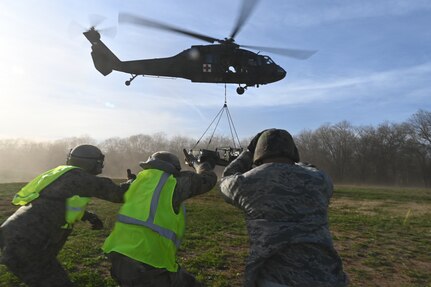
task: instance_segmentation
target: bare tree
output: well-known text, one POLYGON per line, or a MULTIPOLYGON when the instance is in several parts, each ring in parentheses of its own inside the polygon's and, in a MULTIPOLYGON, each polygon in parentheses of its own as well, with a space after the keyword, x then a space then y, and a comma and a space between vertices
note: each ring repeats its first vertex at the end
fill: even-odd
POLYGON ((408 121, 410 128, 411 142, 415 147, 415 151, 416 158, 419 162, 425 186, 430 187, 431 185, 431 119, 431 112, 423 110, 419 110, 418 112, 412 115, 408 121))
POLYGON ((336 181, 342 182, 347 180, 347 173, 349 165, 353 158, 354 157, 356 140, 354 130, 350 123, 344 121, 332 126, 325 125, 317 129, 316 133, 318 138, 318 144, 321 149, 321 157, 325 157, 328 162, 329 171, 336 181))
POLYGON ((299 135, 295 137, 295 142, 298 148, 300 156, 301 161, 304 162, 310 163, 322 169, 327 170, 329 169, 329 164, 328 155, 320 143, 319 135, 315 132, 308 130, 303 130, 299 135))
POLYGON ((431 112, 430 112, 423 110, 419 110, 419 111, 412 115, 408 121, 412 129, 416 141, 421 144, 428 147, 429 149, 431 146, 431 112))

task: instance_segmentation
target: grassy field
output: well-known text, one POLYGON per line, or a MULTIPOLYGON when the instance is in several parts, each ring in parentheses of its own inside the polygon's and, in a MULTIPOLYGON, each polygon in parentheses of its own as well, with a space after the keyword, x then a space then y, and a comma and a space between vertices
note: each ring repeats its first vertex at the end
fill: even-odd
MULTIPOLYGON (((349 274, 352 286, 431 286, 431 190, 371 187, 337 186, 330 208, 330 225, 336 248, 343 259, 345 271, 349 274)), ((224 203, 217 191, 213 190, 209 193, 187 201, 187 233, 179 254, 179 261, 185 268, 208 286, 242 286, 244 262, 248 252, 248 239, 242 212, 224 203)), ((93 231, 84 223, 78 223, 60 255, 61 260, 73 280, 79 286, 115 286, 109 275, 109 265, 101 252, 100 247, 113 225, 115 215, 119 205, 97 200, 93 200, 89 209, 95 211, 104 220, 105 230, 93 231)), ((16 208, 10 204, 11 197, 23 184, 0 184, 0 222, 4 221, 16 208)), ((10 287, 21 286, 15 277, 0 264, 0 286, 10 287)))

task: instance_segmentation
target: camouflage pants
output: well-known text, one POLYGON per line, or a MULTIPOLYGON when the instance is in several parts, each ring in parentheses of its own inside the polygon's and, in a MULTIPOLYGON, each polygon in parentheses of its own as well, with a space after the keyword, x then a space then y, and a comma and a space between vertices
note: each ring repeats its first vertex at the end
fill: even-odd
POLYGON ((265 280, 259 280, 257 284, 258 287, 289 287, 289 285, 286 285, 273 282, 265 280))
POLYGON ((27 258, 12 257, 14 258, 3 258, 3 262, 9 270, 11 272, 19 278, 19 279, 30 287, 69 287, 73 286, 66 272, 56 258, 44 258, 41 260, 30 260, 27 258))
POLYGON ((4 247, 3 240, 2 231, 0 227, 0 264, 2 264, 2 252, 4 247))
POLYGON ((66 237, 53 248, 45 249, 38 245, 33 245, 30 241, 17 238, 9 242, 3 241, 1 257, 1 263, 5 265, 9 271, 30 287, 71 287, 73 286, 66 272, 56 257, 64 242, 67 237, 66 237))
POLYGON ((158 269, 134 260, 112 251, 108 256, 112 264, 111 271, 112 276, 121 287, 202 287, 203 285, 197 281, 193 276, 182 269, 179 269, 177 273, 170 272, 164 269, 158 269))

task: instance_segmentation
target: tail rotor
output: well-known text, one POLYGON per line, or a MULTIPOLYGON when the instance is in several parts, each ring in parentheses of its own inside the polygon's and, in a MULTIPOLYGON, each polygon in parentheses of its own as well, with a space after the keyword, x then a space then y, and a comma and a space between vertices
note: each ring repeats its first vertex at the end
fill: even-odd
POLYGON ((107 37, 112 38, 116 37, 117 29, 115 26, 101 27, 104 22, 108 20, 106 16, 95 14, 90 14, 88 17, 89 26, 85 26, 75 21, 71 22, 68 29, 68 33, 71 38, 75 38, 81 35, 86 32, 93 30, 97 31, 100 34, 107 37))

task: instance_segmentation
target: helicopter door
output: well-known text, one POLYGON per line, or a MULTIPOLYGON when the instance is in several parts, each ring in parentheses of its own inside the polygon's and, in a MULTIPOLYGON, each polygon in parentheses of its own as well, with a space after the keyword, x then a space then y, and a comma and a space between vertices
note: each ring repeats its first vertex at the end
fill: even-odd
POLYGON ((246 65, 247 68, 246 69, 247 72, 255 74, 258 70, 258 66, 260 65, 258 59, 257 59, 254 57, 248 57, 246 65))
POLYGON ((255 58, 250 57, 248 60, 248 66, 251 67, 256 67, 258 64, 255 58))

